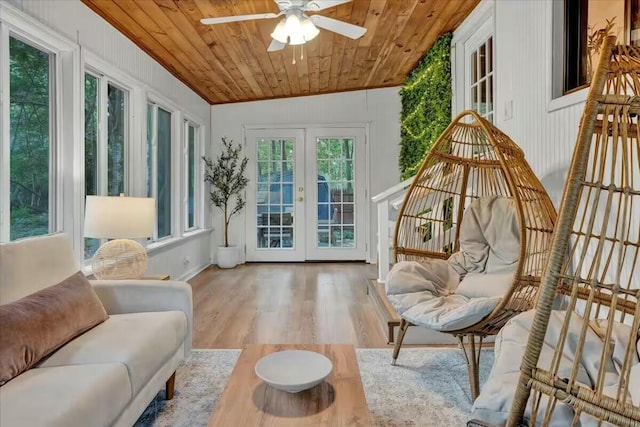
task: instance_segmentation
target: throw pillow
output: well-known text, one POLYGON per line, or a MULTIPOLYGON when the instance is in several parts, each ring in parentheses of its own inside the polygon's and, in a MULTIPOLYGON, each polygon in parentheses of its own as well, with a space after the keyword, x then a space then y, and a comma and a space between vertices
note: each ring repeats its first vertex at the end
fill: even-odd
POLYGON ((16 301, 0 306, 0 378, 0 386, 37 364, 41 360, 74 338, 107 319, 108 315, 91 285, 82 272, 78 272, 56 285, 43 289, 16 301))

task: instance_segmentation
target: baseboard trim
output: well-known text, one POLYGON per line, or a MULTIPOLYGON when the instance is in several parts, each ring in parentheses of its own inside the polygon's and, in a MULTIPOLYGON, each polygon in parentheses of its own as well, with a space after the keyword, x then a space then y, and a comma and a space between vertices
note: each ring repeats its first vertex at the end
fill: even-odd
POLYGON ((183 281, 187 281, 191 279, 212 265, 210 263, 206 263, 186 272, 175 280, 183 281))

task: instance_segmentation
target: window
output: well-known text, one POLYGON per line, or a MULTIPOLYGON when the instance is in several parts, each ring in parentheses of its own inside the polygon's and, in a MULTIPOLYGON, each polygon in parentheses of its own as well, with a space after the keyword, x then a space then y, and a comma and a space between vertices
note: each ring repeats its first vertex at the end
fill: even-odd
POLYGON ((494 113, 493 90, 494 71, 493 68, 493 36, 490 36, 487 40, 471 53, 470 63, 471 69, 470 94, 471 104, 471 108, 489 121, 493 123, 494 113))
POLYGON ((156 240, 171 236, 172 232, 172 189, 171 185, 172 179, 172 113, 152 103, 147 104, 147 157, 149 161, 147 165, 147 184, 148 196, 156 198, 157 214, 156 240))
POLYGON ((9 109, 9 147, 8 151, 9 169, 9 187, 9 239, 13 240, 25 237, 46 234, 55 230, 55 172, 54 168, 55 150, 55 86, 54 69, 55 55, 18 38, 9 35, 9 109))
POLYGON ((186 175, 185 180, 185 197, 186 201, 185 206, 185 230, 189 230, 197 228, 198 222, 197 214, 199 205, 198 200, 198 194, 199 182, 198 169, 199 159, 198 150, 199 146, 198 141, 198 137, 199 127, 189 121, 185 121, 185 142, 184 147, 185 163, 184 170, 186 175))
MULTIPOLYGON (((84 108, 85 112, 84 121, 85 151, 85 195, 98 195, 98 166, 97 162, 98 154, 98 122, 99 118, 98 109, 99 104, 98 91, 98 77, 87 73, 85 75, 84 88, 84 108)), ((92 238, 84 238, 84 259, 91 258, 100 245, 100 240, 92 238)))
MULTIPOLYGON (((116 196, 125 192, 127 185, 126 160, 129 119, 129 92, 112 82, 106 77, 86 71, 84 80, 85 138, 85 195, 103 195, 116 196), (100 123, 106 123, 106 132, 102 133, 100 123)), ((85 246, 84 253, 85 259, 90 258, 98 248, 101 240, 87 238, 83 241, 85 246)))
POLYGON ((554 19, 554 62, 561 61, 561 66, 554 66, 553 87, 554 98, 587 86, 590 81, 590 77, 599 57, 599 32, 604 31, 617 36, 619 42, 625 42, 631 40, 626 32, 632 33, 634 26, 637 0, 564 0, 564 2, 555 2, 554 19))

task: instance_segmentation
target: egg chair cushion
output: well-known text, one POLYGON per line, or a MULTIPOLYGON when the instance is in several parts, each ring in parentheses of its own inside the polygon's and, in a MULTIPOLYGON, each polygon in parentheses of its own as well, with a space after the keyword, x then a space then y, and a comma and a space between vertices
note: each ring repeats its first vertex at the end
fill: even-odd
MULTIPOLYGON (((631 368, 630 376, 629 381, 629 388, 633 404, 640 407, 640 363, 631 368)), ((637 352, 640 359, 640 339, 638 342, 637 352)))
POLYGON ((435 297, 431 299, 427 299, 421 303, 414 306, 401 314, 401 317, 415 325, 426 327, 435 330, 443 332, 460 330, 471 326, 479 322, 487 316, 493 311, 500 301, 502 297, 497 297, 489 298, 485 297, 477 298, 470 298, 457 294, 452 294, 447 296, 435 297))
MULTIPOLYGON (((494 351, 494 364, 487 380, 473 406, 473 417, 498 425, 505 425, 520 375, 520 362, 524 354, 528 337, 531 332, 535 309, 513 317, 496 336, 494 351)), ((576 381, 593 388, 591 378, 597 378, 601 355, 604 344, 597 332, 598 324, 594 322, 587 330, 583 346, 576 381)), ((606 381, 603 385, 604 394, 615 396, 620 378, 620 369, 623 361, 619 359, 629 344, 630 326, 617 323, 613 329, 612 341, 615 346, 610 360, 605 364, 606 381)), ((571 319, 566 339, 567 341, 558 372, 558 378, 569 378, 576 354, 577 344, 580 338, 583 319, 577 313, 570 313, 571 319)), ((566 311, 552 311, 538 366, 543 367, 550 367, 556 346, 559 341, 566 311)), ((574 413, 571 407, 558 402, 548 427, 557 427, 571 425, 574 413)), ((600 425, 591 415, 582 414, 579 419, 582 427, 600 425)), ((541 415, 548 404, 548 396, 543 396, 540 405, 544 408, 537 412, 541 415)), ((529 418, 531 414, 531 400, 529 400, 525 418, 529 418)), ((633 362, 632 371, 640 366, 637 356, 633 362)), ((597 322, 607 322, 605 319, 597 322)))
MULTIPOLYGON (((500 301, 502 296, 492 297, 485 297, 481 296, 473 298, 456 293, 460 277, 447 261, 438 259, 426 259, 422 261, 403 261, 394 265, 389 274, 386 286, 387 296, 390 302, 402 317, 411 323, 440 331, 453 331, 473 325, 491 313, 500 301)), ((490 278, 497 275, 481 274, 487 279, 486 283, 496 282, 490 278)))
POLYGON ((513 200, 502 196, 490 196, 474 200, 465 211, 460 230, 460 251, 452 255, 447 261, 433 258, 426 258, 420 261, 403 261, 395 264, 388 275, 386 289, 388 298, 401 317, 414 324, 441 331, 456 331, 473 325, 488 316, 498 305, 513 283, 513 273, 517 265, 519 250, 518 220, 513 200))
POLYGON ((514 275, 511 271, 507 273, 488 273, 484 274, 476 273, 468 273, 460 283, 455 292, 468 298, 489 297, 503 297, 510 289, 513 283, 514 275))
POLYGON ((514 199, 501 196, 488 196, 474 200, 466 209, 460 227, 459 244, 461 249, 449 258, 449 262, 458 273, 463 276, 467 273, 503 273, 515 270, 520 252, 518 217, 514 199))

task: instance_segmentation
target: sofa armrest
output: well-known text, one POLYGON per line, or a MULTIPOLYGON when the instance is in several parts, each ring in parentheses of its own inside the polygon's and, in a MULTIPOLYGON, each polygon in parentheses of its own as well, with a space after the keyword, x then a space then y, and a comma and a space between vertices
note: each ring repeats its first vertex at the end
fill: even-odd
POLYGON ((187 321, 187 333, 184 344, 185 356, 189 354, 192 344, 193 313, 192 292, 191 286, 187 282, 177 281, 149 280, 89 280, 108 314, 118 314, 142 312, 175 311, 184 311, 187 321))

